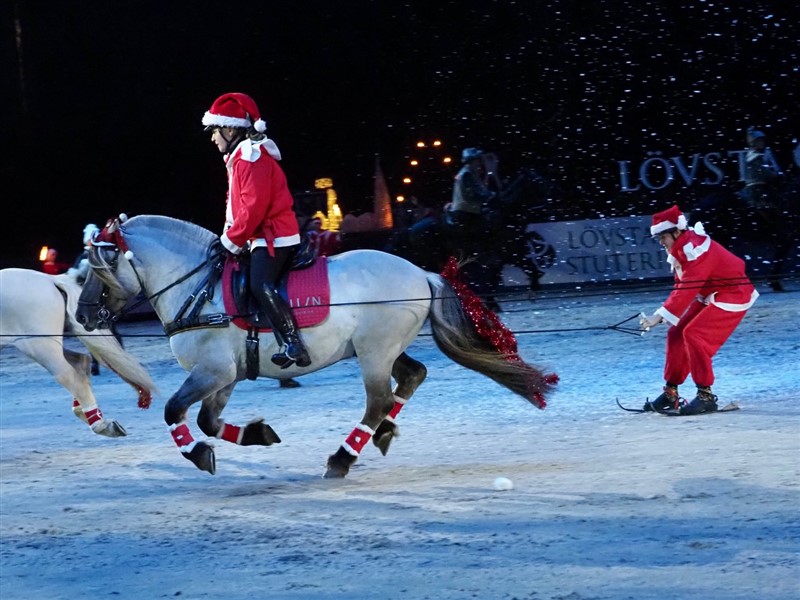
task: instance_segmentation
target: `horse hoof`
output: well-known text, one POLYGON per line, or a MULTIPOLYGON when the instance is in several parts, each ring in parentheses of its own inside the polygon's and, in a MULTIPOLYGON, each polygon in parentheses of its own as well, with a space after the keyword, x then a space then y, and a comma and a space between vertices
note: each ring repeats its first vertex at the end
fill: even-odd
POLYGON ((203 471, 207 471, 214 476, 216 470, 215 459, 215 455, 213 447, 204 442, 197 442, 191 452, 183 454, 187 459, 194 463, 197 468, 203 471))
POLYGON ((127 436, 127 432, 123 425, 114 420, 105 419, 99 423, 101 425, 96 424, 92 426, 92 430, 97 434, 112 438, 127 436))
POLYGON ((323 478, 329 479, 340 478, 344 478, 348 473, 351 466, 356 462, 357 458, 348 453, 344 448, 340 447, 335 454, 329 456, 323 478))
POLYGON ((123 437, 127 436, 127 432, 123 425, 116 421, 112 420, 108 429, 109 433, 105 434, 111 437, 123 437))
POLYGON ((257 445, 268 446, 274 443, 279 443, 282 441, 272 427, 264 422, 263 417, 250 422, 245 426, 241 443, 242 446, 257 445))
POLYGON ((349 470, 341 470, 337 468, 332 468, 328 466, 323 474, 323 478, 328 479, 343 479, 347 474, 349 470))
POLYGON ((399 431, 397 425, 389 421, 384 420, 377 429, 372 439, 373 443, 380 451, 383 456, 386 456, 390 445, 392 441, 395 437, 399 437, 399 431))

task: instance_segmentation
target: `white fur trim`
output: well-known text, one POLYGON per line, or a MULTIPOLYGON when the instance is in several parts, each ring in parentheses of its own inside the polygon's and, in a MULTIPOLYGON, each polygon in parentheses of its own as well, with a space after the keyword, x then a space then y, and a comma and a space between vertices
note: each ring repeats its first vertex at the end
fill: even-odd
POLYGON ((255 130, 261 133, 265 132, 267 128, 265 121, 264 121, 260 118, 255 121, 254 126, 255 130))
POLYGON ((255 162, 260 158, 262 149, 266 150, 269 155, 276 160, 281 160, 281 154, 275 142, 268 138, 258 141, 254 141, 247 139, 243 140, 237 147, 231 155, 235 154, 236 150, 240 150, 240 155, 242 159, 251 162, 255 162))
POLYGON ((128 250, 129 251, 126 251, 124 255, 127 260, 130 261, 133 259, 134 255, 132 251, 128 250))
POLYGON ((685 230, 687 227, 687 221, 685 215, 681 214, 676 224, 668 221, 664 221, 650 227, 651 235, 656 235, 664 231, 676 228, 680 230, 685 230))
POLYGON ((697 221, 694 226, 689 229, 691 229, 697 234, 703 236, 707 235, 704 228, 702 222, 697 221))
POLYGON ((282 159, 281 153, 276 144, 272 139, 266 138, 260 143, 266 150, 269 155, 276 160, 279 161, 282 159))
MULTIPOLYGON (((301 240, 300 234, 293 234, 295 235, 278 237, 273 240, 273 246, 277 248, 282 247, 293 246, 299 244, 301 240)), ((256 238, 250 240, 250 247, 251 249, 259 247, 268 247, 268 245, 265 238, 256 238)))
POLYGON ((223 233, 220 237, 220 241, 227 250, 234 254, 238 254, 242 251, 241 247, 237 246, 228 238, 227 233, 223 233))
POLYGON ((236 127, 245 128, 249 128, 252 124, 250 120, 248 119, 237 118, 214 114, 207 111, 202 118, 202 124, 206 126, 236 127))
POLYGON ((696 260, 710 249, 711 237, 706 236, 703 242, 698 246, 694 246, 694 244, 690 242, 683 246, 683 251, 688 261, 692 261, 696 260))
POLYGON ((374 435, 375 431, 368 426, 363 424, 364 423, 358 423, 355 428, 368 434, 371 436, 374 435))
POLYGON ((679 317, 675 316, 662 306, 655 311, 654 314, 661 316, 664 320, 668 322, 672 325, 677 325, 679 321, 679 317))
POLYGON ((743 304, 735 304, 731 303, 717 302, 715 298, 717 291, 705 298, 705 303, 713 305, 725 311, 732 312, 742 312, 748 310, 754 303, 759 296, 759 293, 754 289, 748 302, 743 304))

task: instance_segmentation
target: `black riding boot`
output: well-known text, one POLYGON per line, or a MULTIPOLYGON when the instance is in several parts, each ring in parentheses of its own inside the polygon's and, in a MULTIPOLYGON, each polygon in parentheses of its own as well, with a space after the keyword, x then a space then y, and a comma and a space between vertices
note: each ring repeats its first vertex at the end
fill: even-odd
POLYGON ((271 357, 272 362, 282 368, 287 368, 295 363, 300 367, 308 367, 311 363, 309 355, 300 337, 289 306, 279 294, 268 286, 264 286, 258 299, 259 303, 272 325, 276 339, 281 347, 280 351, 271 357))

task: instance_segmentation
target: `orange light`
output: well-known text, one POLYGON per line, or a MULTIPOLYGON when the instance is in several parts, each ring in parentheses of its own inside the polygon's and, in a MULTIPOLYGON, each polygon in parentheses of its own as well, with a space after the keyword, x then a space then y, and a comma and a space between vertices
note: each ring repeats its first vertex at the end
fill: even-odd
POLYGON ((422 141, 420 141, 415 145, 419 148, 423 148, 425 147, 425 143, 422 141))
POLYGON ((410 163, 411 166, 417 166, 419 164, 417 160, 411 160, 410 163))
POLYGON ((436 147, 437 147, 441 146, 441 142, 440 140, 436 140, 431 144, 436 147))
POLYGON ((399 203, 401 203, 405 201, 405 197, 401 195, 399 195, 396 197, 396 201, 399 203))
POLYGON ((412 180, 411 179, 410 177, 404 177, 402 180, 402 182, 406 184, 410 184, 412 180))
POLYGON ((47 258, 48 250, 49 250, 48 246, 42 246, 40 250, 39 257, 40 262, 45 262, 47 258))
POLYGON ((447 156, 443 158, 443 163, 448 164, 452 162, 452 161, 451 157, 447 156))

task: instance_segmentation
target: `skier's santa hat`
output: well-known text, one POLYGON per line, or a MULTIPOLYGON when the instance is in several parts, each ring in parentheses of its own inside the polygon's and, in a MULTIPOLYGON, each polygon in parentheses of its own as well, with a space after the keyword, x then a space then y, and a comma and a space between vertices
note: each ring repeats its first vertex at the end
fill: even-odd
POLYGON ((248 129, 252 127, 260 133, 266 132, 266 123, 261 119, 260 112, 254 100, 248 95, 241 93, 226 93, 216 99, 209 110, 203 116, 202 123, 208 129, 215 127, 235 127, 248 129))
POLYGON ((651 235, 655 236, 663 232, 675 229, 684 230, 687 228, 687 220, 677 205, 673 205, 672 207, 664 211, 655 214, 652 218, 652 224, 650 229, 651 235))

